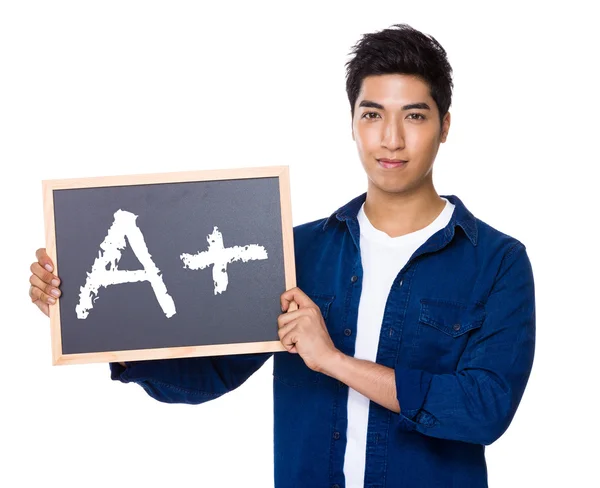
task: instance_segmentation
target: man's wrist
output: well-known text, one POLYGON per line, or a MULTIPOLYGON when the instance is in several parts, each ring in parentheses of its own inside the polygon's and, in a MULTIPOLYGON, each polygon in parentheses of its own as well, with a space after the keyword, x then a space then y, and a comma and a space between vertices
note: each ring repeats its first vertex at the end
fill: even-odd
POLYGON ((335 350, 321 366, 318 372, 320 372, 336 379, 340 379, 339 377, 342 370, 346 361, 350 357, 338 350, 335 350))

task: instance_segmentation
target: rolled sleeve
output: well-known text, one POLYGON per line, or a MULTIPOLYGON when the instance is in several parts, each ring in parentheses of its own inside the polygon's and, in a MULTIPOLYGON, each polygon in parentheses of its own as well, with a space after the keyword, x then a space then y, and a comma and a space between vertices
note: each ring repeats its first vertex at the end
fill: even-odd
POLYGON ((122 376, 125 371, 126 371, 126 367, 123 366, 119 363, 111 363, 109 364, 111 375, 111 379, 115 381, 119 381, 126 382, 122 376))
POLYGON ((500 437, 508 427, 522 398, 533 364, 535 338, 535 304, 533 275, 530 262, 523 245, 519 242, 506 254, 486 305, 486 318, 481 328, 473 333, 462 355, 455 374, 431 374, 425 371, 395 368, 397 396, 401 413, 396 415, 398 429, 415 430, 429 436, 480 444, 490 444, 500 437))
POLYGON ((405 430, 415 430, 417 426, 416 420, 417 416, 422 410, 431 385, 432 374, 421 370, 413 370, 401 368, 396 368, 395 373, 395 377, 397 397, 401 409, 399 421, 405 430))
POLYGON ((125 383, 135 383, 141 386, 150 396, 159 401, 167 403, 178 403, 199 404, 216 398, 239 387, 268 360, 272 353, 258 353, 241 355, 187 358, 127 362, 125 367, 117 363, 110 363, 111 379, 125 383))

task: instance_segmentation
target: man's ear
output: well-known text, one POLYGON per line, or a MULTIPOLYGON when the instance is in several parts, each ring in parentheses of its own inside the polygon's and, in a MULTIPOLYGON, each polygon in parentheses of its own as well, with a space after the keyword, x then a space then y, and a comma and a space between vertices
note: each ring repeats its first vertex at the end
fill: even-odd
POLYGON ((451 117, 450 112, 447 112, 443 118, 442 121, 442 126, 440 138, 440 142, 445 143, 448 135, 451 121, 451 117))

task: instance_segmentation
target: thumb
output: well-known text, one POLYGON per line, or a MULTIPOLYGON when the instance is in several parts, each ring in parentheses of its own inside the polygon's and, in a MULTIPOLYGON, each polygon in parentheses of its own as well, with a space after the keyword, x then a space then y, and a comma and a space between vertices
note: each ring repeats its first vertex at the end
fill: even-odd
POLYGON ((312 305, 312 301, 300 288, 296 287, 286 291, 282 294, 280 299, 281 303, 281 308, 283 312, 295 310, 294 303, 300 308, 306 307, 312 305))

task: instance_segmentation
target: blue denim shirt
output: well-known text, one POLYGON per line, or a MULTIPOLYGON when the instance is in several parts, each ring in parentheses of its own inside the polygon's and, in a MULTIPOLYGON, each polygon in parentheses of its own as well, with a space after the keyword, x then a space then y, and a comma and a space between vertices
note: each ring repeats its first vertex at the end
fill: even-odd
MULTIPOLYGON (((430 237, 411 257, 392 284, 382 323, 376 362, 394 369, 400 411, 399 415, 371 401, 369 412, 364 486, 369 488, 410 487, 487 487, 484 446, 497 440, 510 424, 526 387, 534 356, 535 325, 534 280, 524 244, 475 218, 457 196, 444 196, 456 207, 448 225, 430 237)), ((344 488, 343 468, 346 440, 348 387, 329 376, 308 369, 298 354, 274 353, 274 462, 275 488, 344 488)), ((366 196, 361 195, 325 219, 301 225, 294 229, 297 284, 319 306, 336 348, 353 357, 363 272, 361 265, 357 214, 366 196)), ((250 354, 244 355, 133 362, 125 369, 112 363, 112 379, 140 384, 150 396, 162 402, 204 403, 238 387, 269 358, 271 354, 250 354)))

